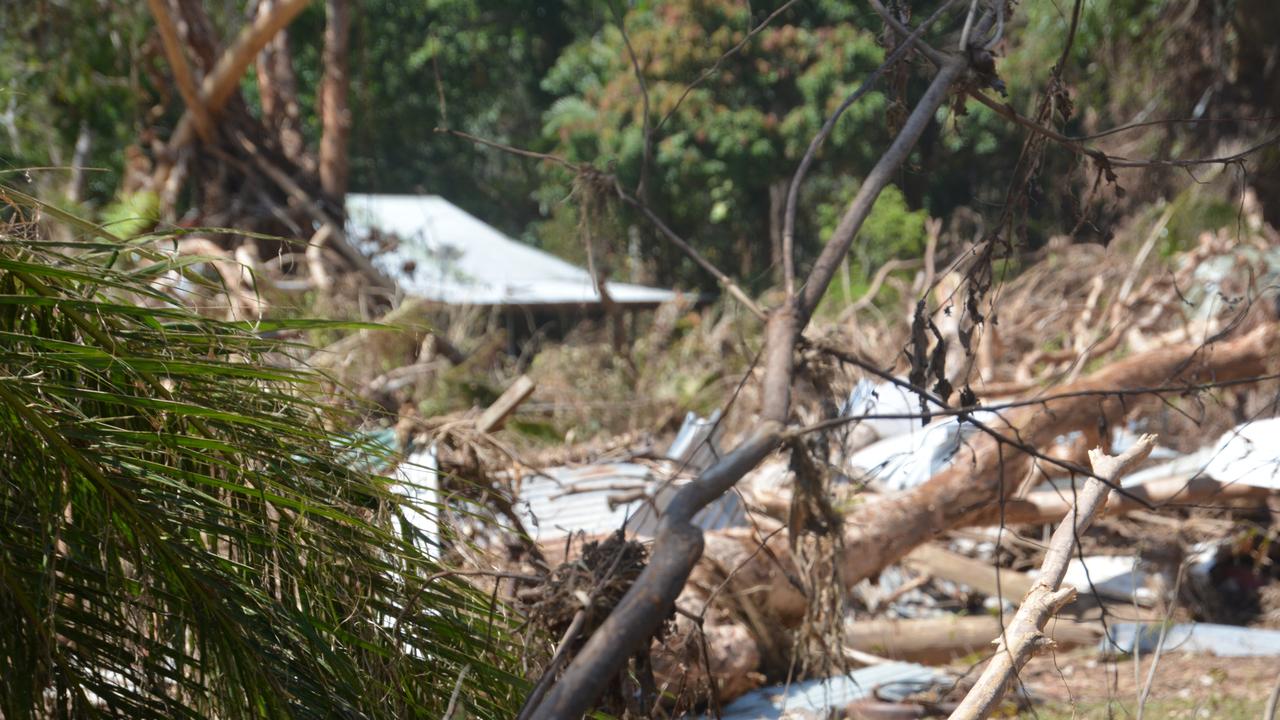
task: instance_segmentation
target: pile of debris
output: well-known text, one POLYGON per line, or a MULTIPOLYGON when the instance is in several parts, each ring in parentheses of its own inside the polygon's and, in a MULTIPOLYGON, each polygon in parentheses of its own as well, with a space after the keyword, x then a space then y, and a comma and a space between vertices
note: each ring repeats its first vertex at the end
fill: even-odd
MULTIPOLYGON (((948 711, 972 677, 955 671, 989 658, 1024 596, 1035 584, 1050 532, 1069 513, 1088 473, 1083 453, 1096 445, 1121 454, 1145 432, 1162 442, 1112 497, 1080 540, 1063 581, 1079 592, 1047 629, 1058 649, 1094 648, 1108 656, 1192 652, 1218 655, 1280 655, 1280 386, 1273 366, 1278 323, 1262 289, 1280 284, 1280 253, 1274 244, 1233 243, 1223 234, 1207 234, 1164 280, 1120 270, 1109 305, 1099 283, 1083 283, 1057 316, 1032 307, 1018 322, 1036 324, 1017 335, 980 341, 964 370, 982 403, 957 410, 923 397, 891 362, 877 373, 812 364, 797 388, 799 421, 809 429, 696 516, 707 547, 674 612, 641 668, 619 687, 615 705, 634 714, 663 698, 725 717, 923 717, 948 711), (1011 489, 997 506, 929 508, 937 525, 905 527, 893 547, 867 547, 865 523, 896 518, 943 483, 996 482, 1011 489), (1092 338, 1061 356, 1026 342, 1026 337, 1092 338), (980 342, 1004 344, 995 364, 980 342)), ((719 459, 727 437, 750 423, 749 401, 703 418, 691 413, 667 443, 652 435, 630 434, 545 456, 542 463, 504 444, 499 429, 537 389, 525 376, 487 409, 426 420, 403 416, 398 439, 408 457, 399 474, 402 490, 435 511, 404 518, 431 549, 475 570, 479 579, 529 620, 530 677, 550 682, 644 563, 642 547, 653 538, 671 497, 719 459)), ((1043 276, 1034 266, 1006 288, 1006 318, 1028 284, 1043 276)))

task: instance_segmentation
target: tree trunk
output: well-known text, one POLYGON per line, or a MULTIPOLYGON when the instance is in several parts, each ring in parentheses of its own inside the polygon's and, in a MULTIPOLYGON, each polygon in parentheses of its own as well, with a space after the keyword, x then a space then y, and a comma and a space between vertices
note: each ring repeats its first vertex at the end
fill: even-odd
MULTIPOLYGON (((300 108, 297 95, 297 84, 287 28, 280 31, 258 54, 256 65, 263 124, 272 132, 276 134, 280 149, 288 159, 309 172, 315 172, 314 162, 307 155, 305 141, 301 129, 300 108)), ((260 0, 257 10, 257 16, 268 15, 274 10, 275 0, 260 0)))
POLYGON ((784 281, 784 220, 789 186, 786 181, 776 181, 769 186, 769 215, 768 222, 770 242, 770 261, 775 281, 780 287, 784 281))
POLYGON ((325 32, 323 57, 324 75, 320 91, 320 112, 323 129, 319 151, 319 172, 322 191, 328 200, 341 211, 347 187, 348 169, 347 144, 350 125, 350 116, 347 103, 348 85, 348 47, 351 14, 348 0, 326 0, 327 23, 325 32))

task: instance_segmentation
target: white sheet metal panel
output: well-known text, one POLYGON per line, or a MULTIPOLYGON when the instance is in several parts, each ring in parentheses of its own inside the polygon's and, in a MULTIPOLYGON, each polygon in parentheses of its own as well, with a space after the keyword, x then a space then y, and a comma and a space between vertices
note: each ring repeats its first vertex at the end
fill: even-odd
MULTIPOLYGON (((512 305, 595 304, 601 301, 589 272, 550 254, 510 238, 439 196, 348 194, 346 201, 348 235, 356 246, 371 257, 374 265, 397 283, 406 294, 443 303, 466 305, 512 305), (399 241, 384 249, 374 238, 376 234, 399 241)), ((621 304, 657 304, 677 297, 675 291, 611 282, 607 286, 611 300, 621 304)))
POLYGON ((1176 476, 1188 477, 1203 474, 1225 484, 1242 484, 1271 489, 1280 489, 1280 418, 1263 418, 1244 423, 1221 436, 1215 443, 1166 463, 1150 467, 1126 477, 1121 483, 1130 488, 1152 480, 1176 476))
POLYGON ((928 686, 945 678, 944 673, 918 664, 901 662, 889 662, 854 670, 848 674, 829 678, 796 682, 790 684, 761 688, 736 699, 723 708, 721 717, 725 720, 778 720, 787 712, 801 710, 822 713, 831 709, 842 709, 850 703, 868 696, 879 686, 897 686, 906 692, 899 693, 885 692, 886 697, 900 697, 915 689, 928 686))
POLYGON ((1219 439, 1212 457, 1206 464, 1205 473, 1222 483, 1237 483, 1275 490, 1280 488, 1280 418, 1268 418, 1245 423, 1225 434, 1219 439))
POLYGON ((719 448, 719 443, 723 436, 723 427, 720 423, 721 411, 717 409, 707 418, 702 418, 692 411, 687 412, 682 425, 666 454, 667 458, 684 467, 687 471, 700 472, 715 462, 722 454, 719 448))
MULTIPOLYGON (((1247 657, 1280 656, 1280 631, 1276 630, 1205 623, 1172 624, 1165 631, 1164 652, 1184 652, 1209 654, 1221 657, 1247 657)), ((1162 626, 1157 623, 1138 623, 1122 622, 1109 624, 1108 635, 1101 640, 1100 649, 1105 652, 1132 653, 1136 644, 1143 653, 1153 653, 1159 642, 1162 626)))
MULTIPOLYGON (((405 497, 409 502, 402 510, 405 520, 425 537, 425 545, 420 547, 428 557, 438 558, 440 541, 439 519, 435 509, 439 504, 439 471, 435 445, 427 449, 413 453, 394 472, 394 476, 399 482, 391 486, 390 490, 405 497)), ((392 519, 397 534, 401 532, 398 519, 392 519)))
MULTIPOLYGON (((653 507, 663 508, 678 487, 679 483, 664 483, 668 474, 656 473, 646 466, 629 462, 571 467, 548 468, 540 475, 524 477, 516 489, 517 500, 515 508, 531 537, 538 542, 554 540, 579 531, 589 536, 611 533, 625 526, 628 532, 640 538, 652 537, 659 523, 653 507), (632 496, 640 490, 653 500, 623 500, 624 496, 632 496)), ((746 521, 745 509, 736 493, 726 493, 693 516, 693 524, 705 530, 712 530, 745 525, 746 521)))

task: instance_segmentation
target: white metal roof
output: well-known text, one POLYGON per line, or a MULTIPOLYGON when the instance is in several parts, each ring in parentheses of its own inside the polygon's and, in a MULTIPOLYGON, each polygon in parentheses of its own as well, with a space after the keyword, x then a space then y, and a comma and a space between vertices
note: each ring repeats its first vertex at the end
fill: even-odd
MULTIPOLYGON (((404 293, 429 300, 462 305, 552 305, 600 303, 600 297, 589 272, 550 254, 510 238, 441 197, 430 195, 390 195, 348 194, 346 201, 349 236, 362 251, 372 256, 373 265, 399 284, 404 293), (374 238, 374 231, 398 241, 384 248, 374 238)), ((612 301, 622 304, 656 304, 675 298, 675 291, 609 281, 607 287, 612 301)))
MULTIPOLYGON (((606 535, 622 528, 640 538, 654 537, 658 523, 654 506, 661 510, 687 477, 682 477, 669 484, 664 481, 674 475, 679 464, 669 461, 660 473, 637 463, 620 463, 548 468, 538 474, 525 477, 518 486, 515 509, 530 536, 537 542, 545 542, 581 532, 589 536, 606 535)), ((727 493, 694 515, 692 523, 706 531, 745 525, 745 509, 736 493, 727 493)))

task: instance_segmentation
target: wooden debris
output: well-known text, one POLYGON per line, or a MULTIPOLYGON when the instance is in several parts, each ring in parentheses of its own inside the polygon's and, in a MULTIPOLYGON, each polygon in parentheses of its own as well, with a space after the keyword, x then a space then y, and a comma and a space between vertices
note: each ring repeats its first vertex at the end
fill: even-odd
MULTIPOLYGON (((998 637, 1013 618, 992 616, 947 616, 935 618, 915 619, 883 619, 850 622, 846 626, 846 647, 890 659, 932 663, 944 662, 976 652, 989 652, 992 637, 998 637)), ((1063 647, 1095 644, 1104 634, 1102 623, 1059 620, 1048 629, 1053 640, 1063 647)))
POLYGON ((1061 585, 1079 537, 1088 529, 1110 493, 1110 485, 1118 481, 1149 455, 1155 444, 1155 436, 1145 435, 1124 454, 1112 457, 1097 449, 1089 454, 1094 472, 1106 481, 1091 477, 1086 483, 1066 520, 1055 531, 1035 586, 1027 594, 1012 623, 997 635, 998 650, 960 706, 951 716, 952 720, 983 720, 997 708, 1013 678, 1033 655, 1051 646, 1053 641, 1042 632, 1053 615, 1075 596, 1075 588, 1061 585))
POLYGON ((488 408, 484 412, 476 423, 476 428, 479 432, 486 433, 492 432, 501 428, 509 416, 532 394, 536 387, 535 382, 526 375, 522 375, 488 408))

